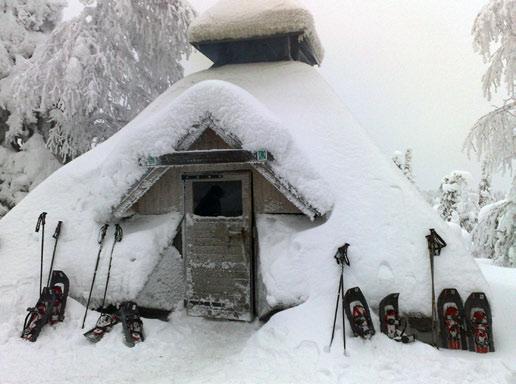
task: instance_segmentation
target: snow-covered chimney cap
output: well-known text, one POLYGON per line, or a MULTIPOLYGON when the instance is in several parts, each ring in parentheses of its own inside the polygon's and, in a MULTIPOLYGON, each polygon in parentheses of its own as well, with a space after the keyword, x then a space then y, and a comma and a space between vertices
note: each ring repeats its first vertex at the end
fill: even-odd
POLYGON ((194 45, 211 42, 247 40, 289 35, 299 34, 301 39, 308 43, 318 65, 322 62, 324 52, 315 28, 313 15, 307 9, 296 0, 221 0, 192 22, 189 29, 189 42, 194 45))

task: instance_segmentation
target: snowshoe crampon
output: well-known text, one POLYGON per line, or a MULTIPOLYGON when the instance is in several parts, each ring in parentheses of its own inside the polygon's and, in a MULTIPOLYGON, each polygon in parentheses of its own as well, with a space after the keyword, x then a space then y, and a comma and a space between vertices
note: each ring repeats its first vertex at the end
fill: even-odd
POLYGON ((115 314, 102 313, 99 317, 96 324, 94 328, 83 334, 90 342, 95 343, 101 340, 105 334, 111 331, 114 326, 120 322, 119 316, 115 314))
POLYGON ((438 301, 437 308, 441 337, 441 347, 450 349, 463 350, 467 350, 467 344, 465 322, 465 315, 462 300, 457 290, 452 288, 450 289, 444 289, 439 296, 438 301))
POLYGON ((144 340, 143 323, 139 315, 137 304, 133 302, 129 301, 120 304, 120 308, 119 313, 123 326, 125 338, 125 342, 127 346, 132 347, 137 343, 145 341, 144 340))
POLYGON ((366 300, 359 287, 355 287, 347 290, 345 297, 345 304, 346 302, 345 311, 349 322, 354 335, 369 339, 375 334, 375 330, 371 318, 369 309, 366 300))
POLYGON ((69 288, 69 281, 66 275, 61 271, 53 271, 51 281, 49 287, 44 287, 36 306, 32 308, 28 308, 29 313, 26 316, 21 337, 32 342, 36 341, 44 325, 48 323, 53 324, 63 321, 66 304, 69 288))
POLYGON ((399 293, 394 293, 387 296, 380 302, 379 311, 381 332, 385 334, 393 340, 405 343, 413 342, 416 338, 412 335, 407 335, 405 331, 407 324, 402 327, 401 320, 399 314, 398 303, 399 293))
POLYGON ((494 352, 494 343, 492 331, 492 320, 490 306, 484 293, 480 292, 475 292, 470 295, 466 301, 465 306, 466 321, 468 332, 470 350, 479 353, 483 353, 494 352))

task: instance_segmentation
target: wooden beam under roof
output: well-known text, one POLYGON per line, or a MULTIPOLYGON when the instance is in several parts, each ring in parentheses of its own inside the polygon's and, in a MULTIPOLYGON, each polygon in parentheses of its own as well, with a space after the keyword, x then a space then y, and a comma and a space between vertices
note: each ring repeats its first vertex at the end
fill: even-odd
POLYGON ((273 155, 267 151, 262 151, 262 156, 266 154, 265 158, 260 159, 258 153, 239 149, 224 149, 220 150, 181 151, 174 152, 157 157, 149 157, 140 164, 150 168, 168 166, 168 167, 192 165, 213 164, 248 163, 251 164, 274 160, 273 155))

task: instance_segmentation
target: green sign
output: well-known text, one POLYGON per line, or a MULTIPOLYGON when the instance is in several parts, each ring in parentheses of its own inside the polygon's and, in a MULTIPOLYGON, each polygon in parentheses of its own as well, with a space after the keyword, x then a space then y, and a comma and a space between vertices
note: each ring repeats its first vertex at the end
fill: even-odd
POLYGON ((154 166, 158 165, 159 159, 158 157, 148 156, 147 159, 147 166, 154 166))
POLYGON ((268 160, 268 154, 267 150, 263 149, 261 149, 256 152, 256 157, 257 161, 261 161, 263 162, 268 160))

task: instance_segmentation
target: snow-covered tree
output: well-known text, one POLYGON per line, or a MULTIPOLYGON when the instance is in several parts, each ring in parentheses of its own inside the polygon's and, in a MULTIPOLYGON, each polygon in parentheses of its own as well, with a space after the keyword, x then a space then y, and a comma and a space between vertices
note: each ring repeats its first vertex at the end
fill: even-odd
POLYGON ((400 151, 396 151, 393 153, 392 160, 397 167, 401 170, 403 171, 402 154, 400 151))
POLYGON ((191 51, 187 39, 187 28, 194 12, 188 4, 180 0, 101 0, 94 6, 87 6, 79 17, 60 25, 54 30, 45 44, 37 49, 27 69, 7 83, 0 98, 6 103, 11 114, 8 121, 10 137, 17 135, 24 125, 43 117, 49 119, 51 124, 43 134, 50 149, 63 160, 71 159, 90 149, 93 138, 108 138, 125 124, 168 87, 183 76, 183 70, 180 60, 191 51))
POLYGON ((451 174, 443 178, 439 189, 440 193, 440 201, 438 207, 438 211, 440 215, 444 220, 458 224, 467 231, 471 232, 477 223, 478 207, 476 201, 476 194, 471 190, 469 186, 472 179, 471 175, 467 172, 461 171, 453 171, 451 174))
POLYGON ((516 184, 507 198, 498 202, 486 206, 480 211, 478 224, 472 232, 473 250, 474 256, 494 259, 498 265, 516 267, 516 184))
MULTIPOLYGON (((474 23, 472 31, 475 49, 484 59, 488 67, 482 79, 484 96, 490 101, 494 93, 500 93, 504 87, 507 97, 503 105, 479 119, 472 128, 465 142, 464 147, 468 154, 475 151, 479 159, 484 161, 489 171, 513 172, 512 166, 516 155, 516 50, 516 0, 490 0, 479 13, 474 23)), ((513 187, 507 199, 484 207, 480 216, 480 221, 473 234, 474 253, 495 259, 499 264, 516 266, 515 257, 516 249, 515 231, 516 213, 516 176, 513 176, 513 187)))
POLYGON ((7 77, 10 73, 12 68, 20 61, 31 57, 37 45, 41 43, 45 37, 56 25, 60 21, 63 7, 67 4, 65 0, 0 0, 0 79, 7 77))
POLYGON ((478 204, 480 208, 482 208, 487 205, 494 201, 491 191, 491 180, 489 170, 489 168, 486 163, 482 163, 482 172, 481 179, 479 185, 479 197, 478 204))
POLYGON ((413 173, 412 162, 413 158, 412 149, 411 150, 410 148, 406 150, 404 158, 405 158, 404 164, 403 167, 403 172, 404 174, 410 182, 414 184, 415 182, 413 173))
POLYGON ((494 92, 499 92, 501 87, 505 86, 508 98, 503 105, 478 120, 472 128, 465 142, 464 147, 468 154, 475 151, 478 157, 483 159, 491 169, 504 171, 512 169, 512 164, 516 151, 516 81, 516 0, 489 0, 488 4, 482 8, 473 25, 472 33, 474 38, 474 47, 488 65, 487 70, 482 79, 483 91, 486 98, 490 101, 494 92))

